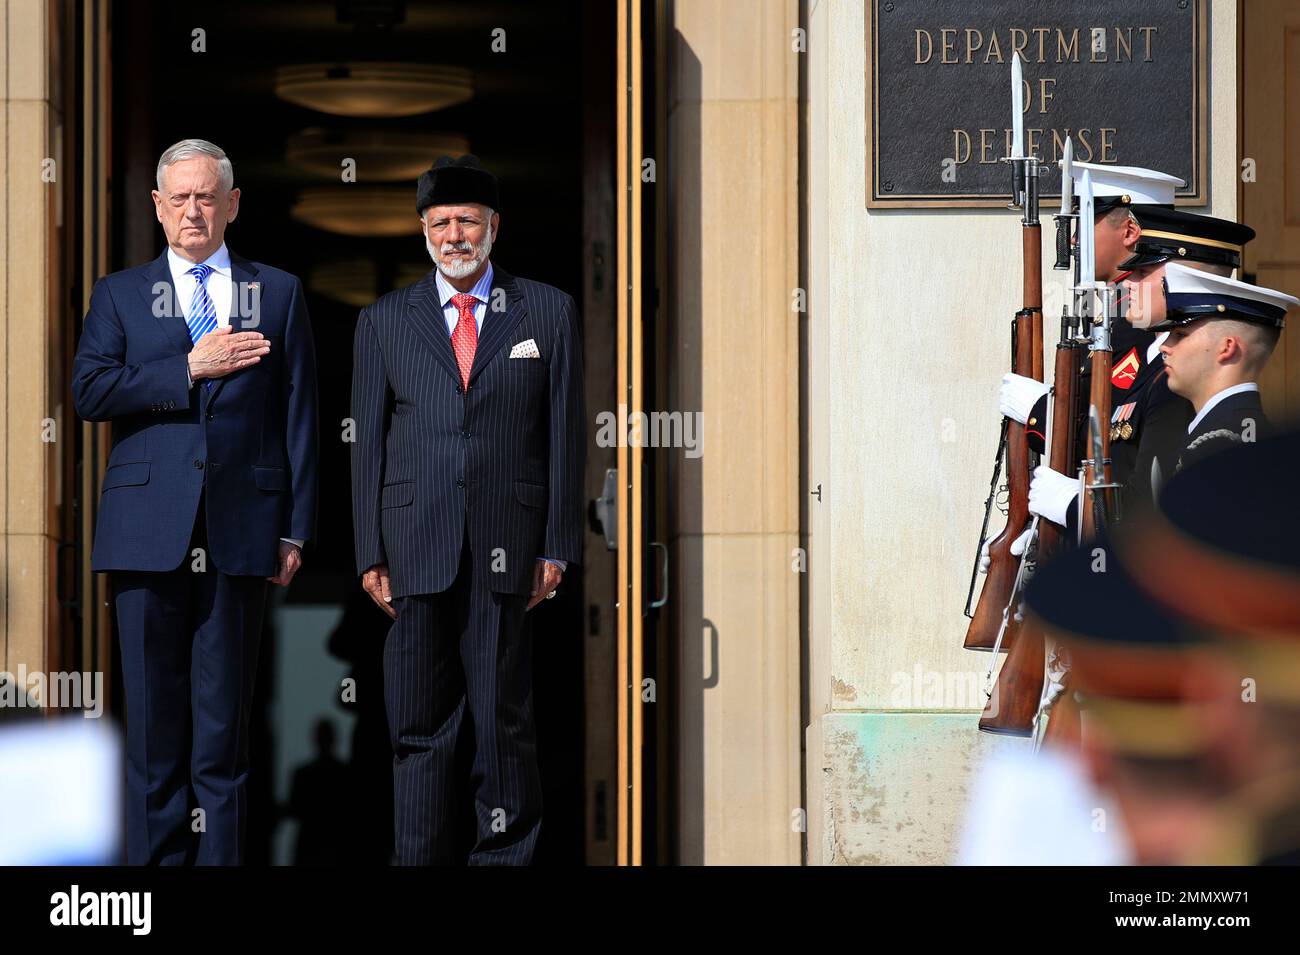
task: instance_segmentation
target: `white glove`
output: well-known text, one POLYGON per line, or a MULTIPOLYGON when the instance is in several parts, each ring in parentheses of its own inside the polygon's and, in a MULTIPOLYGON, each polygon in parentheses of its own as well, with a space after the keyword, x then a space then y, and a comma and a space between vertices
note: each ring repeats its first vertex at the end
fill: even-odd
POLYGON ((1079 494, 1079 484, 1078 480, 1059 473, 1044 464, 1034 469, 1028 497, 1028 508, 1031 513, 1062 526, 1066 525, 1066 516, 1069 505, 1079 494))
MULTIPOLYGON (((1031 527, 1027 526, 1025 530, 1010 544, 1010 552, 1011 556, 1020 556, 1024 553, 1031 536, 1031 527)), ((981 547, 978 567, 979 573, 986 574, 991 562, 989 554, 989 545, 992 538, 985 540, 981 547)))
POLYGON ((1050 389, 1049 385, 1028 377, 1007 372, 1003 377, 999 395, 999 413, 1021 424, 1025 424, 1034 406, 1050 389))
POLYGON ((1032 525, 1027 527, 1011 544, 1009 552, 1013 556, 1020 556, 1024 553, 1032 535, 1032 525))

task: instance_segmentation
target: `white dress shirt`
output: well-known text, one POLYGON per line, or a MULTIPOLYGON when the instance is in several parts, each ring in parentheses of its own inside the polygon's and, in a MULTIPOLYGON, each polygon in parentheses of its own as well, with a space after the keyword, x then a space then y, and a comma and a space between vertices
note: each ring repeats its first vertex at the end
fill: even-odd
MULTIPOLYGON (((214 306, 218 328, 229 326, 232 298, 232 282, 230 256, 224 241, 217 250, 202 263, 194 263, 180 256, 169 246, 167 252, 168 262, 179 304, 187 319, 197 286, 197 278, 188 272, 198 264, 206 264, 214 270, 207 278, 206 288, 214 306)), ((194 384, 187 365, 190 388, 194 384)))
POLYGON ((1147 352, 1147 364, 1149 365, 1160 352, 1160 349, 1169 336, 1169 331, 1158 334, 1149 346, 1147 352))
POLYGON ((224 241, 214 253, 201 263, 194 263, 182 257, 169 247, 167 251, 168 262, 180 305, 187 317, 197 285, 197 278, 187 271, 199 264, 205 264, 213 269, 206 282, 206 287, 215 309, 218 328, 230 325, 232 298, 232 276, 230 255, 224 241))
MULTIPOLYGON (((482 328, 491 294, 494 271, 489 259, 485 272, 469 291, 477 300, 474 306, 474 313, 476 324, 476 333, 481 336, 482 328)), ((435 281, 447 328, 447 335, 451 337, 459 320, 459 310, 451 299, 460 292, 445 279, 440 270, 435 269, 435 281)), ((563 573, 567 568, 567 562, 561 559, 537 558, 558 566, 563 573)))
POLYGON ((1258 383, 1246 382, 1222 390, 1210 398, 1196 415, 1187 428, 1189 436, 1205 416, 1219 403, 1231 395, 1251 391, 1259 391, 1258 383))
MULTIPOLYGON (((233 288, 230 255, 224 241, 215 252, 201 263, 194 263, 182 257, 169 247, 167 251, 168 263, 179 303, 187 319, 197 286, 197 278, 188 271, 197 264, 205 264, 213 269, 206 282, 206 289, 215 309, 218 329, 230 325, 233 295, 233 288)), ((305 541, 298 539, 280 538, 301 548, 305 541)), ((194 384, 191 376, 190 387, 194 384)))

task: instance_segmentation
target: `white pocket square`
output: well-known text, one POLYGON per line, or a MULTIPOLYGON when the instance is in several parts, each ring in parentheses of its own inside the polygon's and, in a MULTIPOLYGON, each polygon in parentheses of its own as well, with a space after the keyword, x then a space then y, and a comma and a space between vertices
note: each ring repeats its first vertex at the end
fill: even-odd
POLYGON ((509 358, 540 358, 540 353, 536 345, 535 340, 531 338, 513 345, 509 358))

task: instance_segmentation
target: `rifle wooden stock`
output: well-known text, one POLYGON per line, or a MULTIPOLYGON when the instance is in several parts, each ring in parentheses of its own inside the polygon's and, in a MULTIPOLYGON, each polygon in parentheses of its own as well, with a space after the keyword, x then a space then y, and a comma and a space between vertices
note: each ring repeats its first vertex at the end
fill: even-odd
POLYGON ((1041 238, 1041 226, 1035 225, 1022 228, 1023 278, 1023 309, 1031 312, 1032 349, 1028 375, 1039 381, 1044 381, 1044 347, 1042 309, 1041 238))
MULTIPOLYGON (((1008 514, 1006 526, 989 544, 989 565, 985 582, 963 644, 965 649, 992 650, 1002 623, 1004 611, 1012 595, 1018 568, 1018 558, 1010 554, 1010 545, 1028 524, 1029 449, 1024 425, 1010 420, 1007 435, 1008 514)), ((1015 316, 1013 372, 1020 373, 1032 369, 1032 316, 1036 314, 1041 322, 1041 313, 1022 311, 1015 316)), ((1011 618, 1003 637, 1002 650, 1009 650, 1014 644, 1018 624, 1011 618)))
MULTIPOLYGON (((979 730, 999 735, 1032 736, 1045 678, 1045 635, 1040 625, 1031 619, 1021 626, 1014 646, 1003 663, 992 694, 979 721, 979 730)), ((1076 451, 1075 408, 1078 388, 1079 348, 1071 342, 1063 341, 1056 347, 1051 442, 1049 461, 1051 467, 1061 473, 1069 473, 1076 451)), ((1063 529, 1049 521, 1040 519, 1038 533, 1038 559, 1040 563, 1059 548, 1064 538, 1063 529)), ((1054 717, 1049 723, 1049 732, 1057 721, 1054 717)))
POLYGON ((1027 737, 1031 735, 1042 692, 1045 662, 1045 642, 1041 633, 1025 627, 1021 631, 1003 663, 992 694, 979 721, 978 728, 982 731, 1000 735, 1027 737))
POLYGON ((1043 227, 1036 224, 1021 228, 1021 283, 1024 311, 1039 311, 1039 350, 1033 364, 1025 368, 1037 368, 1036 378, 1043 382, 1043 317, 1043 227))
MULTIPOLYGON (((1079 381, 1082 356, 1081 346, 1071 341, 1061 341, 1057 346, 1055 358, 1051 434, 1051 444, 1049 454, 1049 466, 1058 473, 1066 475, 1076 474, 1079 457, 1077 442, 1078 431, 1079 381)), ((1039 550, 1040 560, 1056 551, 1065 540, 1064 528, 1050 521, 1039 521, 1039 550)))
POLYGON ((1072 690, 1070 675, 1067 673, 1063 681, 1063 691, 1051 707, 1046 730, 1043 737, 1043 744, 1062 748, 1077 749, 1081 742, 1081 723, 1080 708, 1072 690))
MULTIPOLYGON (((1095 349, 1092 353, 1090 405, 1096 408, 1099 422, 1102 463, 1101 472, 1097 474, 1090 431, 1088 437, 1089 445, 1083 449, 1085 479, 1083 492, 1078 500, 1081 541, 1095 540, 1098 534, 1096 491, 1089 490, 1094 483, 1110 484, 1112 480, 1112 469, 1109 463, 1110 455, 1109 425, 1112 412, 1111 391, 1112 351, 1095 349)), ((1105 513, 1112 514, 1114 498, 1108 489, 1100 492, 1105 513)))

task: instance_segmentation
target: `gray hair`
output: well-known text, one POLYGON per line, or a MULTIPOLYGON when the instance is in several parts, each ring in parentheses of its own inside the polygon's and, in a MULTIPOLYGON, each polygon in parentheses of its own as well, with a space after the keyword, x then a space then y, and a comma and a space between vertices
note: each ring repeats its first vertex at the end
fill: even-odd
POLYGON ((200 157, 206 157, 214 160, 217 164, 219 180, 222 188, 228 192, 233 188, 233 167, 225 152, 213 143, 199 139, 185 139, 170 146, 161 155, 157 166, 156 177, 158 191, 163 192, 163 173, 166 168, 178 162, 200 157))

